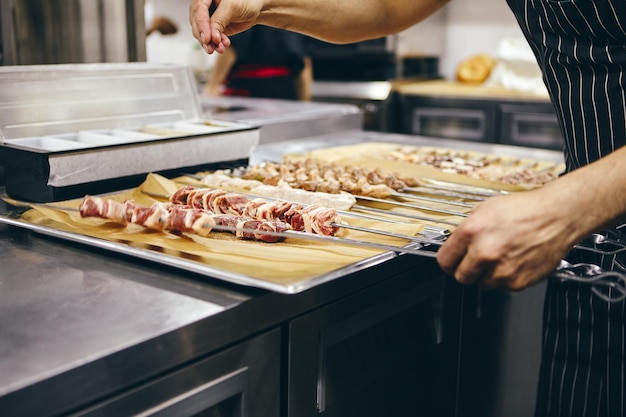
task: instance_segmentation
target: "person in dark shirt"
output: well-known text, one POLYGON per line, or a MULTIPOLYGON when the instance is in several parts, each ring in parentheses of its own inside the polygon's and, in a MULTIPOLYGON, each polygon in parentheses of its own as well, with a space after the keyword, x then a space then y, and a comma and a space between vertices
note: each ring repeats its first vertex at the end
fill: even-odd
MULTIPOLYGON (((520 290, 548 278, 544 315, 544 330, 542 360, 536 410, 536 417, 614 417, 626 415, 626 300, 608 302, 593 292, 591 284, 551 279, 552 273, 565 257, 571 261, 597 263, 605 270, 626 272, 626 256, 624 251, 603 255, 571 249, 592 234, 600 231, 623 243, 626 237, 622 227, 626 221, 626 22, 626 1, 619 0, 507 0, 535 54, 557 115, 565 142, 566 173, 556 180, 535 190, 491 198, 478 205, 438 251, 437 259, 442 269, 464 284, 477 284, 484 288, 501 287, 520 290)), ((338 3, 319 0, 221 0, 212 16, 207 12, 212 0, 191 0, 190 21, 194 35, 208 53, 224 52, 230 43, 229 36, 257 24, 286 28, 335 43, 352 42, 379 37, 402 30, 424 19, 446 4, 448 0, 344 0, 338 3)), ((601 294, 610 296, 614 289, 607 289, 601 294)))
POLYGON ((249 30, 233 36, 231 46, 225 53, 218 56, 215 65, 204 89, 205 95, 229 95, 298 100, 310 100, 312 76, 311 61, 307 53, 307 37, 296 33, 264 26, 255 26, 249 30))

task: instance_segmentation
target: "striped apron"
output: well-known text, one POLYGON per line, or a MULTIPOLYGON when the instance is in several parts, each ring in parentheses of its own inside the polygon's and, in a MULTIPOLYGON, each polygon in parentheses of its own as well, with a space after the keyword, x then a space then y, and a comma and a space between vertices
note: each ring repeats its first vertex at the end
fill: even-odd
MULTIPOLYGON (((507 0, 536 56, 557 114, 565 141, 564 153, 567 171, 582 167, 626 144, 626 82, 624 72, 626 64, 626 0, 507 0)), ((625 391, 625 302, 609 303, 593 294, 588 285, 552 280, 548 284, 545 303, 541 369, 537 400, 536 417, 551 416, 626 416, 625 391)), ((569 262, 593 262, 607 269, 625 271, 626 257, 623 253, 609 256, 579 251, 569 254, 569 262)), ((626 241, 626 229, 610 231, 616 237, 626 241)))

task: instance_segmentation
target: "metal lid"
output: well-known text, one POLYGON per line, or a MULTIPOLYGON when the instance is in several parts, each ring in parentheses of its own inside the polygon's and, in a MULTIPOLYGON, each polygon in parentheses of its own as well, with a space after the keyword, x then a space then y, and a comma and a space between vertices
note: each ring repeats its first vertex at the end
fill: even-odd
POLYGON ((102 129, 131 128, 150 123, 166 123, 198 119, 202 113, 192 72, 188 67, 175 65, 139 63, 105 63, 101 64, 76 64, 0 67, 0 143, 10 139, 61 134, 88 129, 102 129))

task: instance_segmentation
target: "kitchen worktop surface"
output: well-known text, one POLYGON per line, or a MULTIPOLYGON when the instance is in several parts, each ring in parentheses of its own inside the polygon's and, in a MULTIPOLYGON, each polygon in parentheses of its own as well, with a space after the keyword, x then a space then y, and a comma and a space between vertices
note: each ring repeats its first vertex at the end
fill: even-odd
POLYGON ((410 83, 397 84, 393 89, 398 93, 403 95, 451 97, 472 98, 483 98, 521 100, 519 99, 544 102, 550 101, 547 94, 510 89, 498 86, 492 86, 485 84, 475 84, 463 83, 447 80, 430 80, 410 83))

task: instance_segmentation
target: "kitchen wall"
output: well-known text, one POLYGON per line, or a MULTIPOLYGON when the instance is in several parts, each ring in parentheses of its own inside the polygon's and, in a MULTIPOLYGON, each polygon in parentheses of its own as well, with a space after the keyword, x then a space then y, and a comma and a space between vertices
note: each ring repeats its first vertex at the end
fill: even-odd
POLYGON ((507 37, 523 37, 516 21, 505 0, 453 0, 446 6, 445 15, 445 43, 441 63, 441 73, 447 78, 454 78, 456 65, 463 59, 474 54, 483 52, 495 55, 500 40, 507 37))
POLYGON ((192 35, 189 20, 189 0, 146 0, 146 27, 150 24, 155 16, 165 16, 178 26, 178 33, 171 35, 162 35, 158 33, 151 34, 146 41, 147 62, 166 63, 188 64, 201 79, 202 73, 207 71, 212 67, 215 57, 214 55, 208 55, 200 48, 198 43, 192 35))

